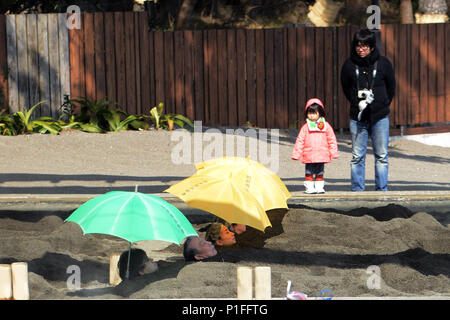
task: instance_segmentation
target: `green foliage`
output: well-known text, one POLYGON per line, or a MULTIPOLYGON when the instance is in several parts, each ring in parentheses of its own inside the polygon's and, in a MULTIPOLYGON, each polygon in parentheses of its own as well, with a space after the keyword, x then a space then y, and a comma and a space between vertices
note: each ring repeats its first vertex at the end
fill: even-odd
POLYGON ((77 127, 83 131, 90 132, 96 132, 100 133, 107 132, 115 132, 132 129, 139 130, 148 130, 149 124, 145 122, 146 117, 139 115, 130 115, 118 108, 114 109, 109 107, 118 103, 104 100, 96 101, 91 101, 85 98, 80 99, 74 99, 70 100, 71 104, 77 104, 81 107, 79 115, 75 115, 74 121, 80 123, 73 128, 77 127))
POLYGON ((185 124, 189 125, 193 128, 194 126, 190 119, 182 115, 178 114, 163 114, 163 103, 159 103, 159 105, 154 107, 150 110, 150 117, 156 129, 162 128, 168 130, 173 130, 175 124, 181 128, 184 128, 185 124))
POLYGON ((19 134, 17 126, 14 120, 10 114, 5 110, 7 109, 4 109, 0 110, 0 125, 1 135, 12 136, 17 135, 19 134))
POLYGON ((162 128, 168 130, 173 130, 175 125, 183 129, 186 124, 193 127, 193 123, 189 119, 182 115, 176 114, 163 114, 163 104, 161 103, 150 111, 150 115, 130 115, 120 109, 114 109, 110 107, 117 103, 105 100, 97 101, 92 101, 85 98, 77 99, 70 99, 67 95, 61 107, 62 111, 61 115, 57 121, 50 117, 41 117, 35 120, 31 117, 36 108, 45 101, 40 102, 33 106, 28 110, 20 111, 10 114, 5 109, 0 111, 0 135, 15 135, 27 133, 49 133, 57 135, 63 130, 67 130, 71 129, 94 133, 117 132, 125 130, 147 130, 150 126, 148 119, 152 121, 156 129, 162 128), (74 106, 79 112, 75 114, 73 108, 74 106))

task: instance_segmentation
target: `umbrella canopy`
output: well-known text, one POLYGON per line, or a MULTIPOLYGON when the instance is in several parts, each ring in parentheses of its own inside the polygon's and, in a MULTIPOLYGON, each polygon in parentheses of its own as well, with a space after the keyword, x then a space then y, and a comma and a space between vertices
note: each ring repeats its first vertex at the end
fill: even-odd
POLYGON ((77 223, 82 229, 84 234, 93 233, 107 234, 128 240, 130 243, 145 240, 159 240, 179 244, 182 240, 188 236, 196 236, 198 235, 191 224, 181 211, 166 201, 156 196, 137 192, 112 191, 91 199, 83 204, 70 215, 65 221, 69 221, 77 223))
POLYGON ((286 201, 291 195, 282 180, 274 173, 268 169, 262 164, 256 161, 250 160, 249 157, 245 158, 239 157, 222 157, 220 158, 208 160, 196 165, 197 170, 196 174, 208 175, 216 177, 227 177, 231 172, 237 184, 242 185, 257 199, 265 211, 278 208, 288 208, 286 201))
POLYGON ((216 177, 212 175, 204 175, 196 173, 196 174, 173 185, 164 191, 172 194, 180 198, 190 206, 196 208, 209 212, 225 220, 230 223, 244 224, 255 228, 264 231, 267 226, 272 226, 264 209, 256 198, 246 189, 245 184, 239 183, 239 177, 235 178, 234 173, 229 173, 228 177, 216 177))

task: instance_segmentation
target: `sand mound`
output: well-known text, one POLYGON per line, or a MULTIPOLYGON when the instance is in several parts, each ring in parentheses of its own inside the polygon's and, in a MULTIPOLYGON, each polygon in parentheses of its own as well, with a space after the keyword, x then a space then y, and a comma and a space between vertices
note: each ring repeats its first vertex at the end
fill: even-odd
MULTIPOLYGON (((0 217, 0 238, 2 242, 0 263, 10 263, 16 261, 26 261, 29 265, 30 294, 32 299, 84 299, 90 297, 97 299, 120 298, 236 298, 236 266, 270 266, 272 271, 272 297, 284 297, 288 279, 292 281, 293 288, 315 297, 323 288, 332 290, 335 296, 357 296, 450 295, 450 230, 426 212, 413 213, 406 208, 391 205, 375 209, 362 209, 345 212, 320 211, 308 208, 292 209, 287 212, 278 209, 268 213, 274 227, 264 233, 251 228, 238 238, 238 245, 219 251, 216 261, 185 263, 182 259, 182 248, 173 244, 162 250, 148 252, 159 264, 159 271, 113 287, 109 287, 109 254, 127 249, 127 242, 113 237, 102 235, 85 235, 75 223, 65 223, 61 216, 49 215, 33 222, 20 216, 7 215, 0 217), (78 266, 81 273, 80 289, 75 290, 68 289, 67 280, 73 274, 68 272, 70 266, 78 266), (371 289, 367 286, 369 265, 379 267, 380 289, 371 289)), ((206 223, 194 225, 199 230, 206 223)))

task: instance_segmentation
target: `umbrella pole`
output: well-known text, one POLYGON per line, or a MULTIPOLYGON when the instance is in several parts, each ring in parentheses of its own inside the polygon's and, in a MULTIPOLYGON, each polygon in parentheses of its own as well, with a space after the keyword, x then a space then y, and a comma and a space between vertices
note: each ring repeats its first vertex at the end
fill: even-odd
POLYGON ((129 279, 129 268, 130 264, 131 250, 131 243, 130 241, 129 250, 128 259, 127 268, 126 275, 126 279, 129 279))

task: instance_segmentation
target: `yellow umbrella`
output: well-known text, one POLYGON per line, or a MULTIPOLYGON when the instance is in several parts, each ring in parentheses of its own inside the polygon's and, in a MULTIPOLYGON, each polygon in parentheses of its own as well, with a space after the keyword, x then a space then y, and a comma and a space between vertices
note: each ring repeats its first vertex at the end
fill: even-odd
POLYGON ((208 160, 196 165, 197 170, 196 174, 207 175, 217 177, 226 177, 233 172, 233 178, 239 185, 245 185, 246 189, 257 199, 265 211, 278 208, 288 208, 286 201, 291 195, 282 180, 274 173, 268 169, 262 164, 256 161, 250 160, 249 157, 245 158, 239 157, 222 157, 220 158, 208 160))
POLYGON ((251 226, 259 230, 264 231, 266 227, 271 226, 270 221, 265 211, 257 199, 251 193, 246 190, 245 186, 236 181, 233 173, 229 173, 228 177, 223 178, 207 175, 196 174, 173 185, 164 191, 172 194, 180 198, 191 207, 200 209, 211 213, 225 220, 230 223, 236 223, 251 226))

